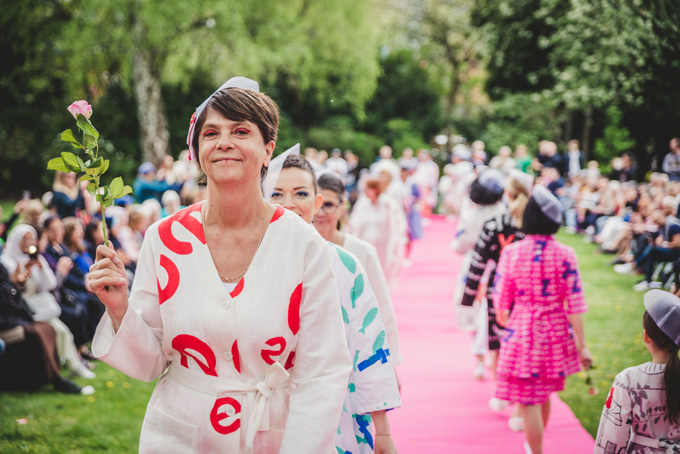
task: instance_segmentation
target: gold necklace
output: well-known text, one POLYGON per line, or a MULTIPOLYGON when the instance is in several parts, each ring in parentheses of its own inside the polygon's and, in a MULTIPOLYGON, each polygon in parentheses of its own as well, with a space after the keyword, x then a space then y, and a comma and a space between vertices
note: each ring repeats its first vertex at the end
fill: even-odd
MULTIPOLYGON (((222 281, 227 283, 235 281, 239 279, 245 275, 248 270, 253 259, 255 254, 254 254, 250 262, 247 266, 244 271, 237 276, 232 278, 227 277, 221 274, 216 265, 215 264, 215 268, 218 274, 222 281)), ((206 226, 205 219, 207 208, 201 210, 201 217, 204 233, 207 242, 206 226)), ((266 225, 264 229, 256 247, 255 252, 256 253, 260 246, 267 229, 266 225)), ((265 211, 265 222, 266 220, 266 209, 265 211)))

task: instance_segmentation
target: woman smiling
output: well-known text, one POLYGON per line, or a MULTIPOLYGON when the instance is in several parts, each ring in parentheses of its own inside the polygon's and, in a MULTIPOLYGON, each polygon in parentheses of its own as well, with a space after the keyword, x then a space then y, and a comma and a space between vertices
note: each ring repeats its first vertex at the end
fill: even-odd
POLYGON ((135 281, 128 301, 124 266, 113 250, 100 245, 89 281, 107 309, 94 340, 93 351, 105 361, 134 378, 150 381, 160 377, 147 410, 140 440, 140 452, 176 452, 315 453, 330 452, 351 365, 344 340, 341 314, 327 247, 312 228, 296 216, 263 200, 260 185, 274 149, 278 124, 278 109, 270 98, 258 92, 258 84, 242 77, 229 80, 199 107, 191 122, 188 140, 192 157, 197 160, 208 181, 208 198, 152 225, 147 231, 139 259, 135 281))

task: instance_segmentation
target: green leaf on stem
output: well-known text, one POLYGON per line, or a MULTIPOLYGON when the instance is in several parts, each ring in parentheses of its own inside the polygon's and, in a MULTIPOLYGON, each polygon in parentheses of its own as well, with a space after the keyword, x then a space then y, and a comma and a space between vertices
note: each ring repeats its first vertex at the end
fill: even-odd
POLYGON ((92 182, 88 184, 87 187, 88 192, 89 192, 94 195, 96 192, 96 187, 97 187, 96 183, 92 182))
POLYGON ((95 148, 97 144, 97 140, 92 136, 88 134, 84 134, 83 139, 83 147, 87 149, 91 149, 95 148))
POLYGON ((50 170, 55 170, 67 173, 71 171, 66 167, 63 158, 58 157, 50 160, 47 165, 47 169, 50 170))
POLYGON ((80 171, 79 158, 75 154, 68 152, 62 152, 61 155, 64 164, 68 172, 72 171, 76 172, 80 171))
POLYGON ((87 169, 86 168, 84 161, 78 156, 77 157, 78 162, 80 169, 79 167, 79 171, 83 172, 87 169))
POLYGON ((85 166, 89 169, 95 169, 101 167, 103 163, 103 159, 101 158, 99 158, 92 162, 90 162, 85 166))
POLYGON ((92 136, 95 141, 99 138, 99 134, 97 130, 93 126, 88 119, 87 119, 82 115, 79 114, 77 120, 77 125, 79 129, 83 132, 85 136, 92 136))
POLYGON ((65 142, 71 143, 72 144, 77 148, 81 148, 81 146, 77 139, 75 137, 71 129, 67 129, 61 133, 60 139, 65 142))
POLYGON ((94 180, 95 177, 94 176, 85 174, 86 175, 81 176, 80 178, 80 182, 85 181, 90 181, 94 180))
POLYGON ((125 185, 122 193, 118 198, 122 197, 126 195, 134 193, 133 192, 133 190, 131 186, 127 185, 125 185))
POLYGON ((124 183, 122 177, 115 177, 111 182, 109 187, 110 187, 111 194, 113 198, 116 198, 121 197, 124 187, 124 183))
POLYGON ((103 163, 100 171, 100 175, 104 174, 107 171, 109 167, 110 161, 106 159, 103 159, 103 163))

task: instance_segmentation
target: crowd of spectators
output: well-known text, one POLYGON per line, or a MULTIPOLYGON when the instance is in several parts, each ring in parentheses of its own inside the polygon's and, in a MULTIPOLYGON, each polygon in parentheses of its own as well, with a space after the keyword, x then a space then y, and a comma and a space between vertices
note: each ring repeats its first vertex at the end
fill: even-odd
MULTIPOLYGON (((55 391, 88 394, 95 391, 91 386, 82 387, 64 376, 65 372, 79 378, 95 378, 95 360, 88 347, 105 308, 90 289, 86 277, 95 258, 97 246, 104 243, 104 230, 118 256, 125 265, 131 284, 145 231, 153 222, 203 198, 204 187, 198 185, 199 171, 196 165, 188 160, 185 151, 177 161, 168 155, 156 165, 150 162, 140 164, 134 186, 134 196, 123 197, 105 211, 105 219, 101 218, 99 204, 86 189, 86 182, 78 183, 75 173, 56 173, 52 190, 35 199, 27 193, 15 205, 12 213, 0 227, 0 389, 32 390, 46 383, 53 383, 55 391)), ((0 207, 0 219, 4 218, 0 207)))
POLYGON ((510 148, 503 146, 491 160, 486 161, 483 142, 477 141, 470 147, 458 146, 454 151, 451 164, 444 168, 444 209, 456 213, 458 196, 454 192, 447 200, 446 189, 454 182, 467 178, 466 173, 474 167, 476 156, 490 167, 506 172, 513 168, 534 176, 537 183, 545 186, 559 198, 565 211, 564 227, 566 232, 584 235, 584 241, 598 243, 600 252, 613 255, 612 265, 617 273, 640 274, 640 280, 633 288, 638 291, 654 288, 663 288, 680 293, 680 162, 680 139, 672 138, 669 144, 669 153, 665 156, 661 170, 641 179, 631 154, 627 152, 611 160, 609 173, 603 173, 597 161, 586 161, 577 140, 569 140, 566 152, 560 153, 556 144, 548 141, 541 142, 536 157, 529 157, 525 145, 518 145, 512 157, 510 148))

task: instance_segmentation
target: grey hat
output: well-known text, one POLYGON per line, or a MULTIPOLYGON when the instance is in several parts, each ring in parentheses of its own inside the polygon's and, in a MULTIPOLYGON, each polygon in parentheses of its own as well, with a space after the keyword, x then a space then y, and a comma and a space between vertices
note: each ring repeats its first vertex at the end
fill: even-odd
POLYGON ((494 193, 498 193, 502 195, 504 191, 505 181, 505 177, 500 171, 493 169, 488 169, 480 172, 478 179, 480 184, 488 191, 494 193))
POLYGON ((536 202, 544 215, 557 224, 561 224, 562 222, 563 209, 561 204, 557 198, 544 186, 539 185, 535 185, 532 191, 532 197, 536 202))
POLYGON ((668 292, 656 289, 647 292, 644 296, 644 305, 647 311, 656 324, 676 345, 680 346, 680 298, 668 292))

